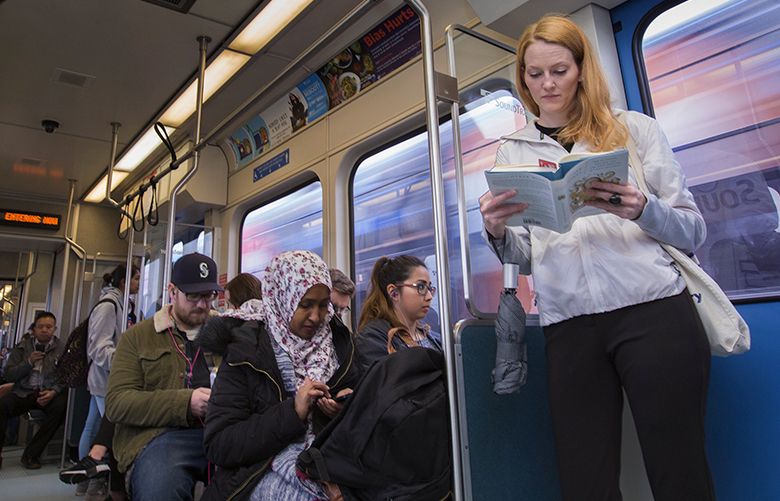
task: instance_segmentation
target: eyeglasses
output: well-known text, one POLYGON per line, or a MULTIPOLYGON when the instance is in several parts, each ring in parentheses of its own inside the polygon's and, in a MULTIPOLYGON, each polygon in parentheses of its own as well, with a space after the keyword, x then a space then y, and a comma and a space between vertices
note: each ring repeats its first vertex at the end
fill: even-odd
POLYGON ((184 293, 181 291, 184 295, 187 301, 196 304, 202 300, 209 302, 213 301, 217 298, 218 294, 216 291, 211 291, 203 293, 184 293))
POLYGON ((429 291, 432 296, 436 293, 437 288, 430 284, 423 282, 418 282, 420 283, 412 284, 400 283, 395 285, 402 287, 410 287, 415 288, 418 294, 419 295, 424 297, 429 291))

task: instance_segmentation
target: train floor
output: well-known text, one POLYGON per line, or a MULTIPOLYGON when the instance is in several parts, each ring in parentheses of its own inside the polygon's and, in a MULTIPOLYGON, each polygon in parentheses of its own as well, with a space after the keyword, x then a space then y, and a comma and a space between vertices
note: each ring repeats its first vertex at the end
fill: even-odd
POLYGON ((3 449, 3 463, 0 472, 0 498, 4 501, 52 501, 84 499, 75 497, 75 486, 65 484, 59 481, 58 474, 60 467, 58 460, 43 463, 41 469, 35 470, 25 469, 20 462, 22 447, 9 446, 3 449))

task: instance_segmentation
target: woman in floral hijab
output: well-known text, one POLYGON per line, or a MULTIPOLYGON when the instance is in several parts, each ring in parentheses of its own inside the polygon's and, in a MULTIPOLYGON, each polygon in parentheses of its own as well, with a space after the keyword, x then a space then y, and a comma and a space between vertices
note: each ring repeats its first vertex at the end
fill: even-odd
POLYGON ((198 338, 204 348, 223 354, 223 361, 213 387, 207 415, 204 444, 210 461, 220 467, 202 499, 223 499, 227 498, 261 500, 281 499, 292 500, 328 499, 329 495, 324 485, 297 476, 294 463, 298 455, 311 442, 318 431, 343 408, 334 398, 351 392, 360 375, 351 334, 340 322, 331 322, 333 310, 329 300, 331 284, 327 267, 320 257, 310 251, 292 251, 280 254, 271 261, 262 279, 262 305, 251 312, 236 309, 209 321, 198 338))
POLYGON ((333 339, 329 323, 334 313, 329 297, 331 282, 327 266, 320 257, 309 251, 292 251, 283 253, 273 259, 265 271, 262 281, 263 286, 266 327, 276 343, 291 359, 294 371, 296 387, 300 387, 307 377, 315 381, 327 381, 334 372, 338 364, 334 352, 333 339))

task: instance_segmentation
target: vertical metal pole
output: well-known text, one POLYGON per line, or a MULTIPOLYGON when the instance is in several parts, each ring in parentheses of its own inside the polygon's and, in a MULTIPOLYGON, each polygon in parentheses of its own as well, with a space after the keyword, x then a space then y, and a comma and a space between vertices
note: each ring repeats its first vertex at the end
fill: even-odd
POLYGON ((95 278, 97 258, 102 253, 98 251, 93 258, 92 273, 92 280, 90 284, 90 288, 89 295, 90 301, 94 296, 94 291, 96 276, 95 278))
POLYGON ((438 289, 439 311, 446 364, 446 368, 451 434, 453 468, 454 500, 459 501, 463 500, 462 473, 462 462, 459 429, 459 415, 455 371, 456 367, 449 298, 450 284, 448 261, 445 202, 444 197, 444 188, 439 137, 439 127, 435 88, 435 78, 432 28, 429 14, 423 3, 418 0, 409 0, 409 4, 417 13, 420 18, 422 34, 422 54, 424 70, 426 116, 431 176, 434 220, 435 252, 438 289))
MULTIPOLYGON (((168 222, 166 243, 164 259, 164 270, 162 288, 162 304, 166 305, 169 299, 166 291, 171 278, 172 256, 172 250, 175 226, 176 202, 176 196, 198 169, 199 161, 199 150, 195 149, 193 156, 193 166, 181 180, 177 184, 171 193, 169 199, 170 204, 168 222)), ((196 113, 195 136, 194 141, 196 145, 200 142, 202 114, 203 94, 207 46, 211 39, 206 36, 198 36, 197 40, 199 44, 199 71, 196 102, 196 113)))
POLYGON ((123 315, 122 330, 126 330, 128 314, 130 284, 133 273, 132 272, 132 261, 134 245, 134 236, 135 232, 133 223, 130 226, 128 240, 128 247, 126 263, 125 283, 123 293, 123 304, 122 313, 123 315))
POLYGON ((69 264, 69 258, 71 250, 71 245, 69 237, 69 231, 72 213, 72 207, 76 181, 75 179, 69 179, 69 193, 66 219, 64 228, 65 240, 65 245, 63 253, 63 267, 61 279, 60 295, 57 312, 60 324, 62 324, 64 309, 64 305, 66 297, 66 288, 69 264))
MULTIPOLYGON (((480 311, 474 300, 471 277, 471 263, 468 218, 465 191, 465 182, 460 132, 459 107, 458 102, 453 102, 451 108, 451 121, 453 141, 453 155, 456 183, 458 214, 458 222, 461 238, 460 242, 462 277, 464 288, 464 300, 469 311, 474 317, 482 319, 495 318, 496 313, 480 311)), ((457 78, 455 55, 454 38, 454 32, 459 31, 482 42, 515 55, 515 48, 460 25, 456 24, 446 27, 446 44, 450 76, 457 78)))
MULTIPOLYGON (((118 141, 118 130, 121 125, 119 122, 111 122, 112 132, 112 140, 110 154, 110 160, 108 169, 105 198, 115 207, 121 207, 119 203, 115 201, 111 198, 111 190, 113 173, 118 141)), ((124 212, 124 208, 120 210, 124 212)))
POLYGON ((136 315, 139 320, 141 317, 141 312, 145 312, 148 310, 148 306, 145 301, 142 287, 144 283, 144 280, 148 279, 146 271, 146 266, 147 262, 146 258, 146 254, 148 239, 148 230, 149 226, 148 224, 144 226, 143 239, 143 247, 144 251, 139 266, 140 275, 139 282, 139 291, 136 298, 136 315))
MULTIPOLYGON (((69 193, 66 220, 64 228, 65 238, 65 247, 63 253, 63 267, 58 314, 61 323, 63 317, 65 300, 69 257, 71 248, 69 236, 69 232, 72 210, 72 206, 75 189, 76 180, 69 178, 69 193)), ((72 424, 71 412, 74 396, 72 389, 68 388, 68 393, 66 411, 66 416, 64 425, 63 448, 62 446, 60 468, 64 468, 64 459, 67 447, 67 440, 70 428, 72 424)))

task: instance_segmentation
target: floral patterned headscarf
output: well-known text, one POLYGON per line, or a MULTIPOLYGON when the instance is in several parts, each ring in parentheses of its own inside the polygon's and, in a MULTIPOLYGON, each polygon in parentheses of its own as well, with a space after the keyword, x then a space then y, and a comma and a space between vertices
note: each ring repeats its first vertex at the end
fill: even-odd
POLYGON ((333 307, 329 304, 325 320, 312 338, 308 340, 300 338, 290 330, 290 323, 301 300, 310 288, 319 284, 324 284, 330 289, 332 284, 326 263, 319 256, 309 251, 298 250, 282 253, 274 258, 266 269, 262 279, 263 301, 263 308, 266 319, 266 327, 275 341, 291 358, 296 380, 296 388, 300 387, 306 377, 326 383, 335 372, 338 366, 332 334, 329 323, 334 313, 333 307))

